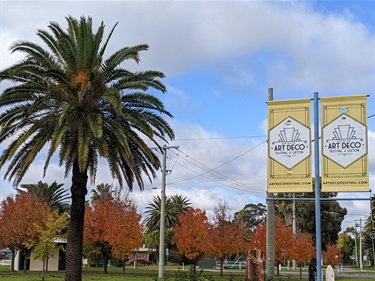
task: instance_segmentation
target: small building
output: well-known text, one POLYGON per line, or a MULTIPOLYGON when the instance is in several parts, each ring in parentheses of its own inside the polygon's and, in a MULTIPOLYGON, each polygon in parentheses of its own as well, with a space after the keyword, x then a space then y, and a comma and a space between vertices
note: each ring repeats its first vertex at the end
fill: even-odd
MULTIPOLYGON (((60 249, 57 249, 52 257, 48 259, 48 266, 47 271, 64 271, 66 262, 65 250, 66 246, 66 240, 60 239, 56 239, 54 242, 61 246, 60 249)), ((30 256, 27 260, 27 265, 26 270, 31 271, 43 271, 43 261, 35 259, 33 253, 31 252, 30 256)), ((130 260, 139 259, 143 259, 149 262, 149 256, 150 248, 141 247, 134 250, 130 256, 130 260)), ((24 261, 25 261, 23 252, 18 251, 15 257, 14 265, 14 269, 17 270, 22 271, 24 267, 24 261)), ((83 259, 83 266, 87 266, 87 260, 83 259)))
MULTIPOLYGON (((48 260, 47 264, 47 271, 61 271, 65 270, 65 265, 66 261, 65 257, 66 239, 55 239, 55 243, 61 247, 55 250, 55 251, 48 260)), ((30 256, 27 260, 26 270, 33 271, 43 271, 43 261, 35 259, 33 253, 31 252, 30 256)), ((17 270, 22 271, 24 267, 24 263, 25 259, 24 257, 24 253, 20 251, 17 251, 14 262, 14 269, 17 270)))

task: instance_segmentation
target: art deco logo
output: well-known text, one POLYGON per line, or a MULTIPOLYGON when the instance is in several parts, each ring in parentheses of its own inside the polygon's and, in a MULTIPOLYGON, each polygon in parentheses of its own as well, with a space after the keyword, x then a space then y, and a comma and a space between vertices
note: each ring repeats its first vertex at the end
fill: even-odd
POLYGON ((310 156, 311 152, 310 145, 310 129, 306 127, 292 118, 288 117, 279 124, 270 130, 269 137, 270 144, 269 145, 269 156, 276 161, 290 170, 292 168, 305 159, 310 156))
POLYGON ((335 162, 342 167, 345 168, 352 164, 367 153, 367 131, 366 126, 362 124, 345 114, 343 114, 323 128, 323 155, 335 162))

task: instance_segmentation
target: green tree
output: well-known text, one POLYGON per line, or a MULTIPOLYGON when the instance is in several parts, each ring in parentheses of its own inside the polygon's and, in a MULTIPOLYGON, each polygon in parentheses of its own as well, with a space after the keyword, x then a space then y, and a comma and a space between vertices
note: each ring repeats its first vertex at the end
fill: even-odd
MULTIPOLYGON (((190 200, 184 196, 180 195, 173 195, 166 198, 165 207, 165 232, 165 236, 166 244, 170 251, 175 248, 174 229, 173 231, 174 226, 178 223, 179 216, 186 212, 191 206, 190 200)), ((144 234, 145 241, 148 242, 150 247, 152 246, 156 248, 158 253, 158 251, 160 240, 159 241, 160 233, 159 231, 160 227, 161 197, 160 196, 154 196, 152 202, 148 202, 148 205, 144 214, 144 224, 146 228, 146 232, 144 234)))
POLYGON ((368 250, 368 254, 367 258, 368 260, 372 265, 375 261, 374 260, 374 254, 373 250, 375 249, 373 235, 372 236, 371 221, 371 216, 370 216, 365 220, 364 221, 364 225, 362 234, 363 240, 363 247, 364 251, 368 250))
POLYGON ((239 211, 234 213, 234 220, 240 223, 246 227, 250 233, 253 233, 257 227, 264 223, 266 220, 266 207, 265 205, 261 203, 255 204, 250 203, 250 204, 245 205, 243 209, 239 211))
POLYGON ((90 199, 93 201, 102 200, 112 196, 114 192, 113 188, 112 190, 112 185, 108 184, 101 183, 96 186, 96 189, 92 189, 92 192, 93 194, 90 199))
POLYGON ((45 277, 45 271, 48 271, 48 259, 53 257, 57 249, 61 248, 56 242, 56 238, 64 239, 65 237, 63 230, 67 227, 68 223, 68 218, 66 214, 59 215, 58 210, 56 210, 49 214, 46 221, 44 225, 37 226, 37 238, 31 239, 25 243, 25 244, 28 249, 32 249, 33 259, 41 260, 43 262, 42 269, 42 280, 44 281, 45 277))
POLYGON ((338 247, 343 256, 343 260, 345 263, 349 263, 351 260, 351 256, 352 256, 354 251, 355 243, 352 237, 346 232, 339 234, 337 243, 337 247, 338 247))
POLYGON ((69 205, 67 201, 70 197, 67 190, 63 188, 64 184, 59 184, 55 181, 50 185, 41 181, 36 184, 21 184, 20 188, 15 188, 19 193, 26 192, 35 196, 42 201, 46 203, 50 206, 55 210, 58 209, 59 213, 63 213, 69 209, 69 205))
MULTIPOLYGON (((166 228, 173 228, 178 221, 178 217, 185 212, 190 208, 191 208, 191 204, 189 200, 184 196, 180 195, 173 195, 166 198, 165 214, 166 222, 166 228)), ((153 231, 158 230, 160 227, 161 196, 154 196, 152 202, 148 202, 148 205, 144 214, 145 217, 144 222, 148 230, 153 231)))
POLYGON ((0 72, 0 82, 8 81, 13 83, 4 89, 0 97, 0 107, 2 111, 0 118, 0 142, 11 141, 0 157, 0 169, 8 163, 4 176, 17 186, 37 156, 41 154, 42 148, 49 147, 44 169, 46 171, 52 158, 58 150, 59 164, 65 166, 65 177, 72 173, 70 220, 68 242, 66 252, 66 271, 65 280, 82 280, 82 248, 85 202, 88 177, 94 183, 100 157, 107 160, 112 177, 118 180, 119 186, 123 187, 124 181, 131 191, 135 182, 143 190, 145 177, 152 181, 156 176, 156 170, 160 168, 160 161, 155 153, 145 141, 151 140, 152 145, 160 147, 157 140, 166 141, 174 137, 173 131, 163 116, 172 117, 159 99, 148 93, 151 88, 161 92, 167 91, 160 79, 164 78, 163 72, 149 71, 132 72, 123 68, 124 63, 130 60, 139 62, 139 53, 148 49, 146 44, 122 48, 109 55, 104 55, 116 25, 112 28, 108 36, 104 38, 105 24, 102 22, 97 30, 93 31, 93 22, 91 17, 77 19, 67 16, 67 31, 63 30, 58 23, 50 22, 49 31, 37 30, 37 36, 44 42, 43 46, 27 41, 17 41, 11 47, 11 51, 26 54, 25 58, 0 72))
MULTIPOLYGON (((324 251, 329 244, 336 244, 341 228, 342 223, 347 212, 347 208, 342 208, 338 202, 334 200, 336 193, 321 193, 321 198, 330 198, 333 200, 321 202, 321 220, 322 242, 322 248, 324 251)), ((315 212, 314 193, 305 193, 304 198, 311 198, 311 201, 296 201, 295 208, 296 206, 296 234, 305 233, 310 233, 313 237, 313 241, 316 241, 315 220, 315 212)), ((292 208, 284 201, 285 204, 281 204, 282 201, 276 204, 276 212, 286 223, 292 214, 292 208), (282 206, 280 211, 279 206, 282 206)))

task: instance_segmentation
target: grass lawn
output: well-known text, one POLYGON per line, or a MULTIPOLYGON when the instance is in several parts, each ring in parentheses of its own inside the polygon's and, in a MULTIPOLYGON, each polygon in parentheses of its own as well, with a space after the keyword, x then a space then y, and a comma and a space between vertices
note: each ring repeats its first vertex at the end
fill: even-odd
MULTIPOLYGON (((83 281, 129 281, 153 281, 158 280, 158 266, 141 267, 135 270, 132 266, 127 266, 125 275, 122 274, 121 268, 109 268, 108 274, 104 274, 102 268, 83 268, 83 281)), ((11 272, 8 266, 0 266, 0 281, 38 281, 42 280, 42 276, 41 272, 28 272, 24 274, 21 272, 11 272)), ((207 281, 222 280, 239 281, 243 281, 245 274, 243 270, 225 271, 223 277, 219 277, 219 271, 204 271, 203 275, 207 276, 207 281)), ((185 268, 183 272, 181 267, 173 266, 165 267, 165 271, 164 273, 166 281, 172 281, 176 280, 180 281, 185 280, 190 280, 188 277, 182 278, 180 273, 182 272, 187 275, 189 274, 189 268, 185 268)), ((46 281, 64 281, 64 272, 47 272, 45 278, 46 281)), ((291 277, 283 278, 275 277, 275 281, 300 280, 304 280, 306 279, 292 278, 291 277)), ((340 278, 335 279, 339 281, 359 281, 362 279, 340 278)), ((365 276, 363 280, 368 280, 365 276)))

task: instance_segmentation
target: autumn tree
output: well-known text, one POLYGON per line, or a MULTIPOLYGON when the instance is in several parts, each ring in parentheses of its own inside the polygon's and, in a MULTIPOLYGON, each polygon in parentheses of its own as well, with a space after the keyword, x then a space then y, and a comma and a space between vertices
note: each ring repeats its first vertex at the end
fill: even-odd
MULTIPOLYGON (((94 253, 103 255, 104 263, 104 272, 107 273, 107 267, 108 261, 111 256, 115 257, 122 261, 124 266, 126 261, 133 250, 141 245, 142 233, 142 226, 140 222, 141 217, 137 212, 135 204, 126 196, 122 197, 118 195, 107 197, 103 199, 93 201, 91 206, 86 206, 86 213, 84 235, 84 244, 94 253)), ((125 266, 122 271, 125 272, 125 266)))
POLYGON ((36 199, 36 197, 26 193, 18 194, 15 197, 9 196, 1 202, 0 217, 0 232, 2 236, 2 242, 4 247, 8 247, 11 251, 12 255, 11 264, 11 270, 14 271, 14 258, 17 250, 18 251, 22 252, 24 256, 24 273, 26 270, 28 250, 26 244, 27 242, 37 240, 38 234, 38 227, 43 226, 46 221, 51 211, 50 207, 46 203, 36 199))
POLYGON ((125 274, 125 261, 127 261, 132 251, 140 246, 142 241, 142 234, 143 228, 141 222, 141 215, 137 213, 137 208, 133 201, 126 196, 121 198, 119 197, 115 198, 110 209, 110 215, 107 219, 108 232, 106 236, 108 241, 112 248, 112 255, 123 262, 123 274, 125 274))
POLYGON ((208 236, 208 229, 209 225, 207 219, 206 212, 199 209, 192 208, 188 210, 178 218, 179 222, 174 228, 174 236, 176 240, 176 244, 179 251, 192 261, 194 265, 194 271, 196 271, 196 264, 201 258, 205 256, 206 250, 206 240, 208 236))
POLYGON ((331 244, 327 246, 327 250, 322 253, 324 265, 330 265, 334 266, 340 264, 342 264, 342 258, 343 258, 338 247, 334 244, 331 244))
POLYGON ((214 207, 213 223, 211 225, 209 229, 209 235, 206 241, 207 247, 207 254, 211 256, 215 256, 220 262, 220 275, 223 276, 223 266, 225 259, 235 254, 245 252, 246 250, 246 235, 247 231, 243 225, 235 221, 230 221, 230 214, 227 202, 219 202, 219 204, 214 207))
MULTIPOLYGON (((284 259, 287 259, 291 257, 292 250, 294 240, 291 228, 285 225, 280 218, 275 220, 275 234, 274 249, 275 261, 277 265, 281 263, 283 263, 284 259)), ((260 249, 264 253, 266 253, 266 231, 267 225, 265 223, 258 227, 257 227, 255 232, 251 236, 250 249, 260 249)), ((277 274, 279 274, 279 267, 277 266, 277 274)))
POLYGON ((103 269, 106 274, 107 270, 108 261, 111 255, 111 247, 107 239, 108 227, 109 227, 107 221, 108 217, 111 216, 113 202, 112 197, 99 200, 93 200, 91 206, 87 204, 85 212, 86 213, 84 225, 84 237, 83 241, 84 245, 88 248, 88 256, 96 256, 101 254, 103 257, 103 269))
POLYGON ((314 257, 316 252, 311 235, 307 233, 302 233, 300 234, 295 236, 292 245, 290 254, 290 258, 294 259, 299 266, 300 268, 300 279, 302 279, 302 266, 304 262, 306 262, 310 261, 312 257, 314 257))
POLYGON ((63 232, 68 225, 68 218, 66 214, 59 215, 59 210, 57 209, 53 212, 49 213, 45 224, 37 226, 37 235, 36 239, 31 239, 24 244, 28 249, 32 249, 34 259, 40 260, 43 262, 42 271, 42 281, 45 277, 45 271, 48 271, 48 259, 54 256, 56 250, 62 247, 57 244, 56 241, 57 238, 66 238, 66 233, 63 232))

